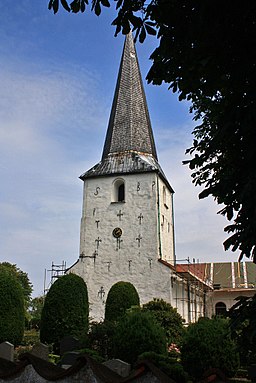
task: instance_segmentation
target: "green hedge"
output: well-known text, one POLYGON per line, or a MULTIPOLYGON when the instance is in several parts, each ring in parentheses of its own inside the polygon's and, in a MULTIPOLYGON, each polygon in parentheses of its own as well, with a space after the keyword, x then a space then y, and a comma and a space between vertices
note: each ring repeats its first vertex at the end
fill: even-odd
POLYGON ((71 335, 75 336, 79 338, 84 338, 88 331, 88 317, 89 311, 87 287, 83 279, 75 274, 67 274, 67 275, 60 277, 51 287, 46 297, 41 317, 40 340, 45 343, 53 345, 54 352, 59 352, 59 343, 64 336, 71 335))
POLYGON ((199 380, 206 371, 212 368, 218 368, 224 372, 228 376, 233 376, 239 365, 239 359, 235 342, 231 338, 229 323, 226 319, 216 317, 215 319, 202 318, 196 323, 190 324, 184 335, 181 350, 181 358, 184 368, 196 382, 199 380))
POLYGON ((22 289, 20 284, 18 280, 11 273, 1 270, 0 273, 0 337, 0 343, 7 341, 13 344, 16 346, 20 344, 22 340, 24 332, 25 317, 24 304, 24 297, 22 289))
POLYGON ((105 309, 105 320, 110 321, 115 321, 125 314, 126 310, 134 306, 139 306, 140 303, 139 296, 136 289, 131 283, 127 282, 120 281, 113 285, 110 290, 107 297, 105 309))
POLYGON ((167 345, 165 332, 155 320, 152 315, 146 312, 138 311, 134 311, 123 316, 121 321, 118 322, 116 330, 113 337, 114 351, 114 356, 120 359, 132 364, 137 361, 139 355, 145 352, 154 352, 158 354, 167 354, 167 345))

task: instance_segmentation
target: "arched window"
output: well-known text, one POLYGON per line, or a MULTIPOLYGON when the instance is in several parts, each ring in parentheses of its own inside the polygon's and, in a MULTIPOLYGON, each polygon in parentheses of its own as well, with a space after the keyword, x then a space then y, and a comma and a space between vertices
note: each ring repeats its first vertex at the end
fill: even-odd
POLYGON ((218 302, 217 304, 216 302, 215 309, 215 315, 220 316, 225 316, 227 311, 226 306, 226 304, 222 302, 218 302))
POLYGON ((116 179, 113 184, 112 197, 112 202, 124 202, 125 200, 125 184, 123 179, 116 179))

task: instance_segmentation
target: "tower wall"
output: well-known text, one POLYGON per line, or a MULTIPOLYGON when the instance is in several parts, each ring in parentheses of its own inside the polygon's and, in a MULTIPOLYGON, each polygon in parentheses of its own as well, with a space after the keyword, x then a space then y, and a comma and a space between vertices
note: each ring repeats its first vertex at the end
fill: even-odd
POLYGON ((172 303, 171 282, 171 270, 157 261, 163 256, 167 259, 173 258, 172 203, 172 197, 170 191, 166 188, 164 197, 164 184, 155 171, 151 173, 128 174, 120 176, 111 176, 90 178, 84 181, 84 194, 81 227, 80 256, 79 260, 69 271, 77 274, 84 278, 88 288, 90 307, 90 315, 95 321, 104 318, 105 302, 108 292, 113 284, 119 281, 131 282, 137 290, 142 304, 154 298, 162 298, 168 302, 172 303), (125 194, 124 202, 116 202, 115 186, 120 182, 124 182, 125 194), (120 237, 116 237, 112 234, 114 229, 121 229, 122 233, 120 237))

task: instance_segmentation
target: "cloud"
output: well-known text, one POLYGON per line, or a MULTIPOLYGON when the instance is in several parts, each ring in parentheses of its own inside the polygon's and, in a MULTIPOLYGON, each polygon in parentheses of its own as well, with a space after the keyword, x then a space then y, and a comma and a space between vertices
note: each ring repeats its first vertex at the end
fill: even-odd
POLYGON ((20 60, 19 65, 5 62, 0 73, 0 147, 1 159, 0 166, 1 188, 0 193, 1 203, 0 228, 0 260, 18 264, 21 269, 28 271, 36 294, 43 291, 43 270, 50 267, 52 261, 59 262, 65 260, 70 264, 74 262, 78 256, 79 236, 79 228, 82 199, 82 183, 76 177, 92 165, 94 141, 98 144, 98 128, 92 131, 91 127, 104 127, 106 108, 98 92, 98 79, 91 73, 81 70, 79 78, 70 70, 62 68, 49 72, 33 65, 29 67, 20 60))

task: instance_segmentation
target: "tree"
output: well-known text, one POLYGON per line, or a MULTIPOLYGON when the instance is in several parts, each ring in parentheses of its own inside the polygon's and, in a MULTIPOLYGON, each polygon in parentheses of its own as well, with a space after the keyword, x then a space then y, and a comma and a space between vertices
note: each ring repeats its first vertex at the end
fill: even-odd
POLYGON ((71 335, 79 337, 83 337, 87 334, 88 328, 88 315, 89 311, 88 302, 88 296, 86 284, 82 278, 74 274, 68 274, 61 277, 51 286, 49 291, 46 296, 41 318, 40 341, 48 344, 52 344, 55 352, 59 352, 59 344, 62 338, 67 335, 71 335))
POLYGON ((136 289, 131 283, 127 282, 120 281, 113 285, 110 290, 107 297, 105 309, 105 321, 116 321, 125 314, 126 310, 134 306, 139 306, 140 302, 139 300, 139 296, 136 289))
POLYGON ((28 308, 31 297, 31 296, 33 289, 32 285, 28 277, 28 274, 19 269, 16 264, 11 264, 7 262, 3 262, 1 263, 0 264, 0 271, 4 270, 9 273, 10 273, 16 278, 20 285, 21 286, 24 298, 25 306, 26 310, 28 308))
POLYGON ((231 335, 228 320, 219 317, 212 319, 206 318, 202 318, 197 322, 190 325, 187 329, 183 338, 181 350, 181 360, 185 370, 189 373, 192 378, 196 381, 208 370, 212 368, 216 368, 220 369, 229 376, 232 376, 239 364, 239 360, 235 342, 231 339, 231 335))
POLYGON ((184 328, 183 323, 184 321, 181 316, 177 311, 177 309, 172 307, 171 304, 167 303, 162 299, 155 299, 145 304, 144 303, 142 310, 149 312, 153 315, 155 319, 165 331, 168 342, 168 344, 174 343, 175 344, 180 344, 181 339, 184 332, 184 328))
MULTIPOLYGON (((256 5, 255 1, 235 2, 228 0, 222 2, 175 0, 139 0, 121 0, 110 2, 116 4, 117 16, 112 24, 116 26, 116 36, 121 30, 124 35, 129 32, 131 25, 139 41, 143 42, 147 34, 156 35, 160 44, 151 55, 152 66, 147 76, 148 81, 158 85, 164 82, 169 83, 173 92, 179 92, 179 100, 190 100, 195 120, 200 122, 193 132, 195 138, 191 147, 187 151, 193 158, 183 162, 189 165, 195 185, 203 186, 204 190, 199 194, 199 198, 204 198, 210 195, 224 207, 218 212, 232 222, 224 230, 231 235, 224 243, 224 249, 240 250, 240 257, 251 257, 256 263, 256 184, 255 165, 256 152, 254 144, 256 139, 255 120, 255 97, 254 86, 256 78, 253 44, 254 46, 256 5)), ((73 0, 70 4, 65 0, 61 0, 61 4, 67 11, 84 12, 90 0, 73 0)), ((109 0, 91 0, 91 8, 98 16, 101 12, 101 8, 110 6, 109 0)), ((49 0, 49 8, 56 13, 59 8, 59 0, 49 0)))
POLYGON ((233 338, 237 343, 241 362, 244 365, 249 365, 256 362, 256 300, 256 294, 252 297, 248 297, 242 296, 236 299, 237 302, 229 309, 228 314, 230 321, 231 334, 233 338))
POLYGON ((8 341, 16 346, 19 345, 22 340, 24 332, 25 317, 23 292, 20 284, 15 276, 7 271, 3 268, 0 268, 0 334, 0 343, 8 341))
POLYGON ((123 316, 121 321, 118 322, 116 330, 113 337, 114 349, 114 356, 127 362, 132 364, 136 362, 139 355, 147 351, 152 351, 159 354, 167 354, 167 346, 165 332, 148 312, 134 311, 123 316))
POLYGON ((30 325, 32 328, 36 328, 39 329, 40 327, 41 318, 43 306, 44 306, 44 298, 43 296, 39 296, 32 299, 30 305, 29 310, 30 318, 30 325))

